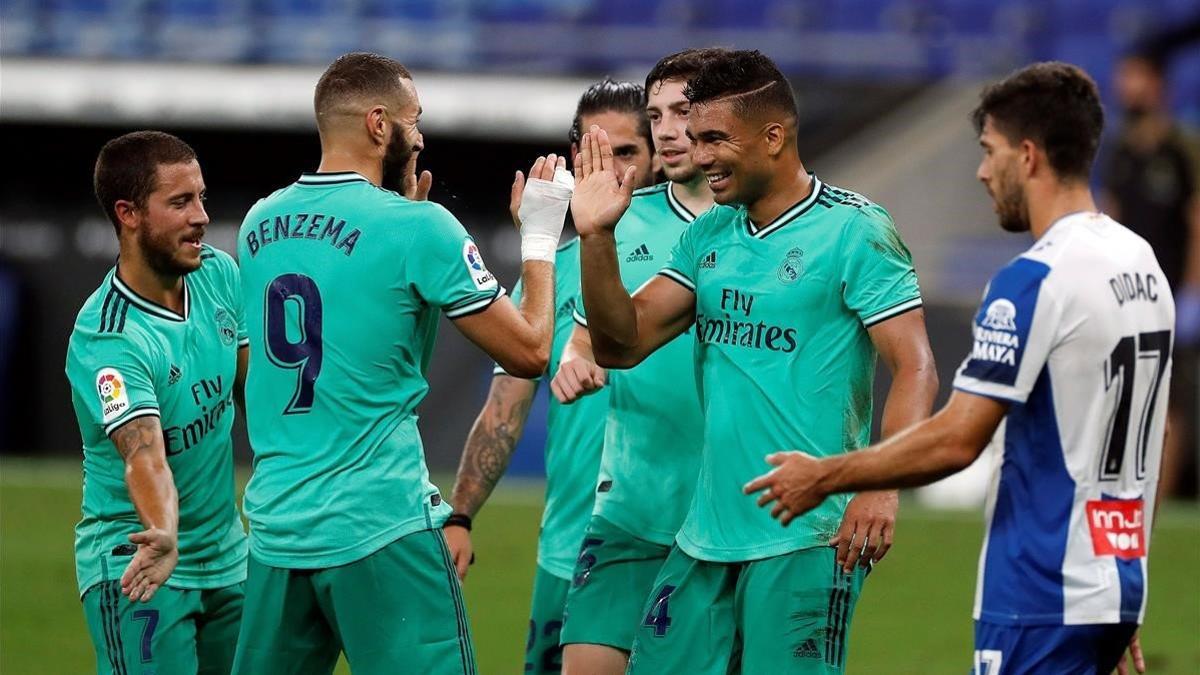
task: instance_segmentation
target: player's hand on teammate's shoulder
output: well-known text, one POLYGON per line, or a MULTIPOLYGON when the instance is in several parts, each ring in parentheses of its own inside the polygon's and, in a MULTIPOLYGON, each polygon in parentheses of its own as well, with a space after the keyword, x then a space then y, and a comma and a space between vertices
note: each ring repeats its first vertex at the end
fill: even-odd
POLYGON ((551 382, 551 390, 558 401, 565 404, 570 404, 589 394, 594 393, 606 385, 607 378, 605 369, 585 358, 571 358, 562 361, 557 372, 551 382))
POLYGON ((890 490, 858 493, 847 505, 840 528, 829 544, 837 546, 837 560, 847 574, 852 572, 856 563, 866 568, 872 562, 879 562, 892 547, 895 520, 898 509, 898 492, 890 490))
POLYGON ((422 171, 418 177, 416 167, 419 152, 413 152, 406 166, 405 175, 403 182, 403 197, 413 201, 427 201, 432 185, 432 174, 429 170, 422 171))
POLYGON ((148 602, 159 588, 164 585, 178 563, 177 535, 159 528, 151 528, 130 535, 128 540, 137 545, 137 551, 121 577, 121 591, 133 601, 148 602))
POLYGON ((571 210, 576 229, 581 237, 613 230, 630 203, 634 186, 636 167, 630 166, 623 176, 617 176, 611 144, 605 131, 594 125, 580 140, 580 152, 575 158, 575 172, 576 188, 571 203, 571 210))

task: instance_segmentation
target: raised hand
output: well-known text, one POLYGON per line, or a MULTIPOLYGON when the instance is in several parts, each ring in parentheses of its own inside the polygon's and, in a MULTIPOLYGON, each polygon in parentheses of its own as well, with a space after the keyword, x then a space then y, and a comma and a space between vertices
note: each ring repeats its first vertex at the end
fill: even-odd
POLYGON ((528 182, 518 171, 515 177, 510 196, 510 211, 520 232, 522 248, 522 262, 533 260, 553 263, 573 189, 573 179, 565 168, 565 158, 552 154, 537 159, 530 170, 528 182))
POLYGON ((421 172, 418 179, 416 165, 419 152, 413 152, 406 165, 402 188, 403 196, 412 201, 427 201, 432 183, 432 173, 427 170, 421 172))
POLYGON ((594 124, 580 141, 580 152, 575 159, 576 188, 571 201, 571 211, 577 232, 582 236, 612 231, 630 203, 634 187, 633 180, 636 168, 631 165, 622 177, 616 174, 611 143, 606 132, 594 124))
POLYGON ((138 546, 137 551, 121 577, 121 591, 133 601, 148 602, 171 575, 178 561, 178 550, 175 536, 161 529, 152 528, 129 535, 129 540, 138 546))

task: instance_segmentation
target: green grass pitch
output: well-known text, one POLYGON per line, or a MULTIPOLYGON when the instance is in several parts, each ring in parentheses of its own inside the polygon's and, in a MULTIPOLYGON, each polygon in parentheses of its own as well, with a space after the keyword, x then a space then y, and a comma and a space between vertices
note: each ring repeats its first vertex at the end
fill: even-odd
MULTIPOLYGON (((848 673, 964 674, 970 668, 972 631, 970 615, 982 527, 980 513, 939 513, 907 505, 902 508, 895 548, 868 581, 854 619, 848 662, 848 673)), ((80 466, 70 461, 0 461, 0 674, 94 672, 94 658, 74 588, 72 528, 79 515, 80 466)), ((465 585, 481 673, 488 675, 521 672, 540 508, 540 485, 511 482, 502 486, 478 519, 474 538, 478 559, 465 585)), ((1186 674, 1200 673, 1200 511, 1193 506, 1167 505, 1156 526, 1150 575, 1151 597, 1143 638, 1151 674, 1186 674)))

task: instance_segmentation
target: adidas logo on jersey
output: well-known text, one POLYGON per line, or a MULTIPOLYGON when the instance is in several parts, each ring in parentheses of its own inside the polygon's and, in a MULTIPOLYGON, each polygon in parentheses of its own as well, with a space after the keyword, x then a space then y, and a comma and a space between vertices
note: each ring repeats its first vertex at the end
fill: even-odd
POLYGON ((641 262, 650 261, 654 259, 647 246, 644 242, 643 244, 629 254, 626 259, 627 262, 641 262))
POLYGON ((704 268, 712 269, 716 267, 717 257, 715 250, 708 253, 701 261, 699 267, 703 269, 704 268))
POLYGON ((168 385, 173 385, 180 381, 182 373, 178 366, 173 363, 170 367, 168 379, 168 385))
POLYGON ((808 638, 793 650, 793 656, 797 658, 810 658, 819 659, 824 657, 821 651, 817 644, 816 640, 812 638, 808 638))

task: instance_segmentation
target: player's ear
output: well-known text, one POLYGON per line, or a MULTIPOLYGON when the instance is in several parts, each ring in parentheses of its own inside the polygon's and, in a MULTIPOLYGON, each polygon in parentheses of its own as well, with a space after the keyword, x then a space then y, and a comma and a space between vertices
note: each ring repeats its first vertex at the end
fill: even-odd
POLYGON ((381 105, 377 105, 368 110, 365 116, 365 122, 367 133, 375 144, 386 147, 387 143, 387 136, 390 125, 390 121, 387 116, 387 108, 381 105))
POLYGON ((136 229, 140 223, 140 209, 134 201, 128 200, 117 200, 114 205, 114 212, 118 221, 120 230, 131 229, 136 229))
POLYGON ((777 122, 767 123, 762 132, 767 146, 768 154, 773 157, 777 156, 783 151, 787 138, 787 133, 785 127, 781 124, 777 122))
POLYGON ((1036 172, 1048 168, 1043 151, 1030 139, 1023 139, 1017 148, 1017 158, 1020 167, 1021 173, 1024 178, 1029 178, 1036 172))

